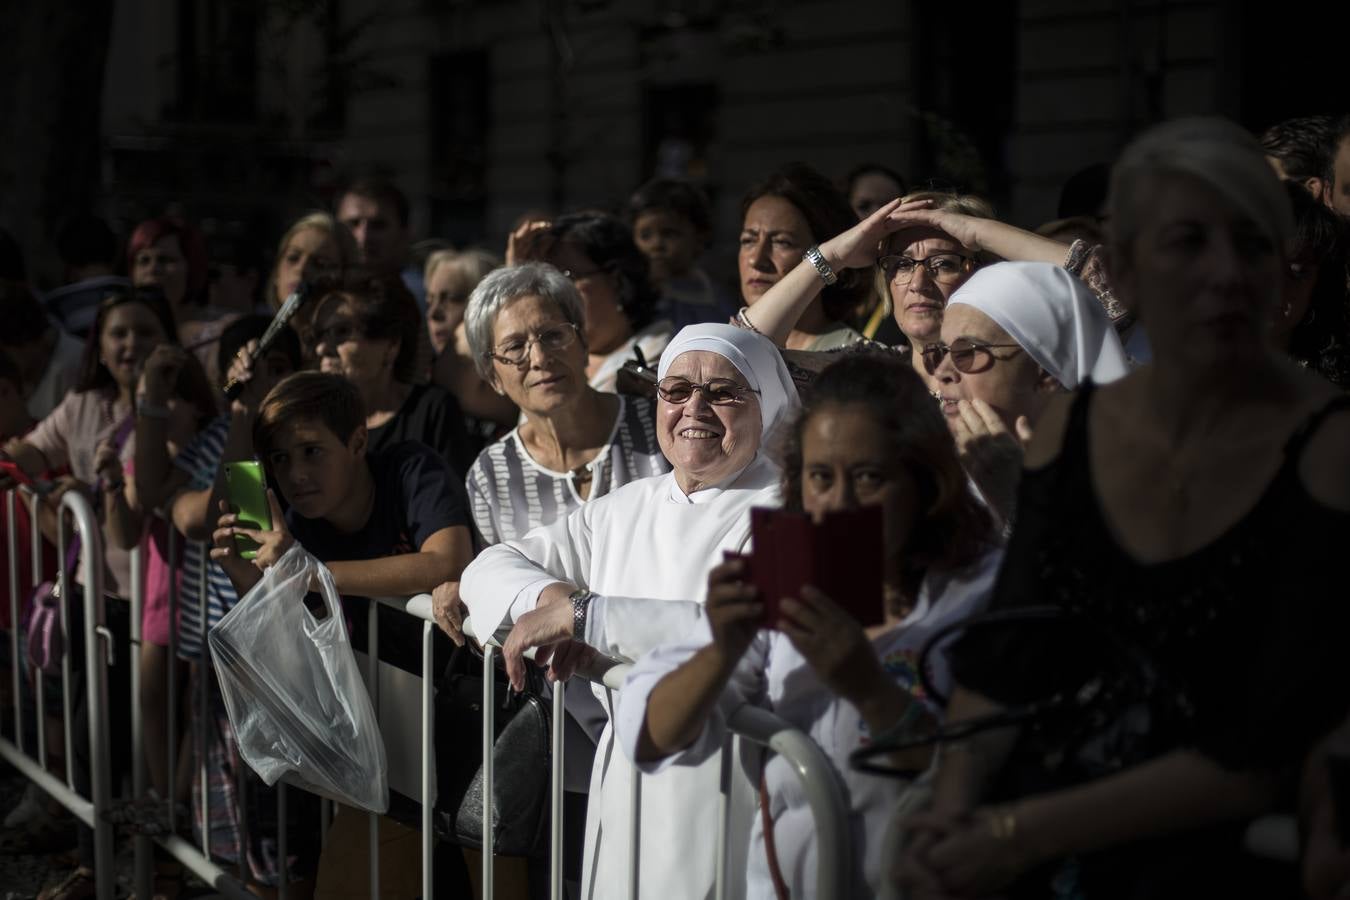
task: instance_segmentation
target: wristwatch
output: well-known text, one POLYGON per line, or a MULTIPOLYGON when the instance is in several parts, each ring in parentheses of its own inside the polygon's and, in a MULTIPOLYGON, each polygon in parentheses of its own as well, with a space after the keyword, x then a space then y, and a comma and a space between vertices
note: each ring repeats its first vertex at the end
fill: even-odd
POLYGON ((838 280, 838 276, 833 270, 820 251, 818 245, 813 245, 804 252, 803 258, 811 263, 826 286, 834 285, 838 280))
POLYGON ((571 605, 573 620, 573 640, 585 641, 587 616, 589 605, 596 595, 592 591, 582 588, 571 593, 568 598, 571 605))

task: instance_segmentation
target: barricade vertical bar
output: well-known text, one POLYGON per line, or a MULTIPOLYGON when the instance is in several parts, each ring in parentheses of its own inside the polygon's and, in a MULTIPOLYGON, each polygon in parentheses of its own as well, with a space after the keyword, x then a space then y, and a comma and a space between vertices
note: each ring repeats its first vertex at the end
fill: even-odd
MULTIPOLYGON (((30 525, 30 579, 31 589, 35 590, 43 581, 42 549, 45 544, 45 538, 41 532, 40 511, 41 498, 34 492, 25 488, 20 495, 20 502, 26 500, 30 525)), ((73 737, 67 724, 63 731, 63 741, 65 753, 63 763, 69 773, 73 737)), ((45 691, 42 705, 39 705, 36 721, 45 721, 45 691)), ((68 691, 68 680, 62 684, 62 691, 68 691)), ((45 680, 42 676, 34 680, 40 684, 45 680)), ((63 709, 69 703, 63 699, 63 709)), ((16 634, 18 629, 17 623, 14 630, 16 634)), ((72 784, 74 778, 67 778, 72 784)))
POLYGON ((563 846, 564 764, 565 700, 566 682, 556 682, 553 687, 552 732, 551 815, 550 844, 550 900, 562 900, 563 876, 563 846))
POLYGON ((724 743, 721 755, 721 770, 719 778, 718 825, 716 842, 715 895, 716 900, 726 900, 728 884, 727 855, 727 834, 731 805, 732 778, 738 756, 739 740, 737 736, 731 735, 724 743))
POLYGON ((625 760, 631 774, 629 808, 631 827, 630 835, 629 878, 629 894, 630 900, 637 900, 639 887, 641 804, 641 772, 630 762, 625 760))
MULTIPOLYGON (((378 722, 379 710, 379 640, 378 603, 372 598, 368 603, 368 639, 367 643, 368 657, 368 686, 374 713, 378 722)), ((368 848, 371 900, 379 900, 379 815, 373 812, 367 813, 369 838, 368 848)))
POLYGON ((281 900, 286 900, 289 894, 289 872, 287 827, 287 793, 288 787, 284 781, 278 781, 277 786, 278 858, 278 895, 281 900))
MULTIPOLYGON (((19 620, 19 566, 17 562, 19 553, 17 530, 16 499, 18 488, 13 488, 5 493, 5 509, 9 566, 10 604, 10 671, 14 709, 14 741, 21 753, 25 751, 23 736, 23 687, 20 673, 18 636, 21 624, 19 620)), ((43 715, 43 710, 39 707, 36 714, 40 720, 43 715)))
MULTIPOLYGON (((69 654, 62 654, 61 664, 62 711, 66 753, 66 780, 68 789, 75 792, 74 775, 74 750, 71 678, 73 662, 69 654)), ((68 537, 64 524, 64 507, 57 511, 57 535, 58 539, 57 568, 57 582, 61 598, 69 598, 74 573, 66 571, 65 561, 67 553, 68 537)), ((58 605, 60 628, 63 647, 70 647, 69 599, 63 599, 58 605)), ((43 679, 39 676, 36 681, 39 686, 39 703, 43 702, 42 685, 43 679)), ((93 682, 86 680, 86 691, 93 690, 93 682)), ((40 711, 38 721, 42 723, 44 714, 40 711)), ((29 510, 36 517, 36 506, 29 510)))
MULTIPOLYGON (((207 732, 208 720, 214 725, 214 715, 210 701, 210 683, 214 676, 208 645, 208 581, 211 566, 208 543, 202 542, 199 547, 198 598, 198 679, 197 714, 195 726, 199 779, 200 828, 202 853, 210 857, 210 816, 207 732)), ((236 795, 240 800, 239 820, 244 838, 241 845, 246 852, 248 846, 246 817, 244 811, 242 773, 240 773, 236 795)), ((245 886, 249 885, 250 875, 245 853, 241 853, 240 868, 245 886)))
POLYGON ((483 760, 482 764, 483 782, 482 837, 482 882, 481 897, 485 900, 494 900, 493 872, 493 860, 494 846, 492 822, 494 775, 495 702, 494 692, 494 648, 491 644, 483 643, 483 738, 483 760))
POLYGON ((177 574, 181 563, 178 530, 170 520, 167 524, 167 546, 169 626, 168 660, 165 675, 167 683, 166 700, 168 708, 166 717, 167 763, 167 798, 169 827, 171 832, 177 833, 177 823, 175 809, 178 756, 178 681, 176 675, 178 606, 180 600, 177 574))
POLYGON ((422 870, 422 898, 433 898, 433 845, 432 812, 435 799, 431 792, 432 769, 434 756, 433 727, 433 628, 432 623, 422 620, 422 646, 421 733, 422 740, 421 757, 421 848, 422 870))
POLYGON ((111 635, 104 626, 103 609, 103 556, 100 530, 89 501, 79 491, 69 491, 62 497, 61 507, 71 511, 82 542, 85 655, 90 713, 89 749, 95 840, 95 878, 98 897, 102 900, 112 900, 115 876, 112 829, 101 814, 110 807, 111 794, 108 747, 107 687, 102 661, 113 651, 111 635), (105 634, 108 641, 107 653, 100 652, 105 634))
MULTIPOLYGON (((131 582, 130 587, 131 620, 130 625, 131 641, 129 665, 130 675, 132 746, 132 770, 133 802, 138 802, 145 796, 147 770, 144 739, 144 713, 141 702, 142 688, 139 656, 143 640, 142 621, 145 599, 145 587, 144 570, 146 541, 142 542, 130 551, 131 582)), ((152 858, 153 846, 149 837, 138 833, 134 839, 134 881, 138 897, 149 897, 153 889, 152 858)))

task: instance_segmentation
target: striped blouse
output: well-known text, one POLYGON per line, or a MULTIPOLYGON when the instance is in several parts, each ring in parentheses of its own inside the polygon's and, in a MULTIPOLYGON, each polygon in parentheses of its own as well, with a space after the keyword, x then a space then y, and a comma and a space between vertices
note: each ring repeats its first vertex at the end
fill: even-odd
MULTIPOLYGON (((482 451, 469 471, 466 483, 475 523, 485 546, 518 538, 539 525, 551 523, 577 509, 585 502, 576 489, 573 473, 547 470, 527 454, 516 429, 482 451)), ((592 483, 589 499, 600 497, 629 482, 667 472, 671 468, 658 446, 655 430, 655 408, 651 400, 620 394, 620 409, 606 445, 586 467, 590 470, 592 483)))

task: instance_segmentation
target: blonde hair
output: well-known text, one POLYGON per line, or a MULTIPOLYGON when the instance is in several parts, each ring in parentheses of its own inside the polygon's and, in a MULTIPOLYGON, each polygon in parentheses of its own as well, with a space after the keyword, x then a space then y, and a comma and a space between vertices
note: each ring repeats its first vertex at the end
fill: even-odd
POLYGON ((356 261, 357 251, 355 241, 349 230, 344 226, 330 213, 323 211, 311 211, 293 222, 280 238, 268 282, 269 305, 275 308, 280 304, 281 298, 276 298, 276 282, 277 268, 290 242, 296 234, 304 230, 314 230, 323 232, 333 238, 338 252, 340 272, 344 272, 356 261))
POLYGON ((466 301, 470 293, 487 274, 503 265, 503 261, 490 252, 476 248, 462 251, 446 249, 436 251, 429 255, 424 266, 424 283, 429 284, 435 272, 443 266, 451 267, 454 274, 454 288, 452 292, 466 301))
MULTIPOLYGON (((909 193, 902 198, 902 203, 920 200, 930 201, 932 210, 958 213, 977 218, 994 219, 995 210, 988 201, 979 196, 942 191, 924 190, 909 193)), ((874 284, 876 293, 880 296, 886 316, 893 315, 894 307, 889 282, 879 262, 880 257, 899 251, 898 242, 904 230, 887 236, 881 243, 878 262, 874 267, 874 284)), ((996 256, 980 251, 974 254, 976 268, 999 260, 996 256)))

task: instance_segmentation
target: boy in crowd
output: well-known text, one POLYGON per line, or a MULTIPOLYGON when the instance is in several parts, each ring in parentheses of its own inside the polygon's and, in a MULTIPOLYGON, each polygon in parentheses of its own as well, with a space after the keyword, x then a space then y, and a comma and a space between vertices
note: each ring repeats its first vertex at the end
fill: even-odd
POLYGON ((629 215, 637 246, 648 259, 652 278, 661 288, 664 307, 663 317, 671 320, 676 331, 688 324, 707 322, 726 322, 736 313, 736 306, 727 293, 717 287, 697 263, 711 236, 711 207, 705 194, 690 182, 659 177, 646 183, 635 192, 629 202, 629 215))
MULTIPOLYGON (((275 492, 267 490, 272 522, 269 529, 245 529, 224 502, 211 551, 241 596, 297 541, 331 570, 351 626, 353 648, 366 647, 366 596, 407 596, 430 591, 445 580, 457 580, 472 555, 468 508, 462 487, 443 460, 423 444, 408 442, 394 445, 377 454, 366 454, 365 413, 357 389, 343 376, 304 371, 285 378, 265 397, 253 428, 253 445, 290 509, 283 514, 275 492), (259 543, 254 561, 242 560, 234 541, 239 534, 259 543)), ((384 607, 379 608, 379 658, 408 671, 421 675, 421 623, 384 607)), ((346 879, 354 873, 336 873, 347 862, 340 850, 364 824, 364 819, 340 815, 330 834, 319 877, 346 879)), ((456 882, 467 878, 460 855, 454 852, 456 882)), ((391 797, 391 816, 409 811, 396 795, 391 797)), ((398 843, 415 854, 418 841, 406 838, 398 843)))

